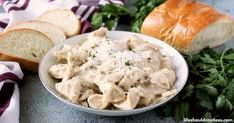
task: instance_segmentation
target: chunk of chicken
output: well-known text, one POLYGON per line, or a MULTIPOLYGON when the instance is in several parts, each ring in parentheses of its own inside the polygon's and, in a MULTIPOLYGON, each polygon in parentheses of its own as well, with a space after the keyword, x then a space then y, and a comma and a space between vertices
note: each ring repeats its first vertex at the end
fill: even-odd
POLYGON ((119 83, 118 85, 124 89, 127 90, 132 87, 132 86, 138 82, 139 79, 140 81, 140 79, 145 77, 145 71, 140 69, 136 67, 132 67, 130 72, 127 73, 122 79, 119 83))
POLYGON ((88 98, 88 100, 87 100, 90 107, 98 109, 105 109, 108 105, 109 103, 105 101, 103 101, 103 95, 99 94, 92 94, 94 95, 90 95, 88 98))
POLYGON ((99 80, 99 78, 100 74, 97 74, 96 71, 86 70, 85 69, 83 73, 78 73, 82 76, 80 77, 82 80, 82 86, 84 89, 88 89, 97 90, 97 86, 95 82, 99 80))
POLYGON ((65 81, 58 83, 55 84, 55 88, 63 95, 65 96, 73 102, 76 103, 78 100, 80 95, 81 85, 81 84, 78 77, 73 77, 73 78, 67 81, 65 81))
POLYGON ((123 75, 119 73, 113 73, 107 76, 107 81, 112 83, 116 83, 120 81, 123 77, 123 75))
POLYGON ((160 64, 161 64, 160 60, 160 56, 159 52, 156 52, 156 53, 152 51, 148 50, 150 51, 146 51, 142 52, 142 54, 147 60, 151 67, 151 69, 152 67, 154 71, 156 71, 160 69, 160 64))
POLYGON ((88 50, 89 50, 96 47, 100 45, 102 41, 103 42, 106 41, 106 35, 108 30, 105 28, 99 28, 99 29, 93 32, 89 35, 88 34, 87 41, 84 42, 81 49, 88 50))
POLYGON ((130 79, 130 76, 129 75, 125 75, 122 79, 122 80, 117 84, 125 90, 128 90, 134 83, 134 81, 130 79))
POLYGON ((120 103, 114 103, 113 105, 119 109, 123 110, 127 110, 134 109, 137 105, 139 101, 140 97, 136 92, 131 91, 127 93, 127 99, 124 101, 120 103))
POLYGON ((94 68, 97 62, 97 61, 90 60, 85 63, 83 64, 82 65, 79 69, 79 71, 82 70, 87 71, 85 70, 94 68))
POLYGON ((144 44, 136 46, 134 50, 134 51, 139 52, 145 51, 148 50, 152 50, 158 52, 160 50, 160 46, 159 48, 158 46, 147 43, 144 43, 144 44))
POLYGON ((62 81, 66 81, 72 78, 75 73, 74 68, 72 65, 67 64, 66 70, 65 70, 62 81))
POLYGON ((126 98, 125 92, 118 86, 113 83, 107 83, 103 84, 103 83, 99 85, 99 87, 101 91, 103 94, 104 102, 119 102, 125 100, 126 98))
POLYGON ((174 66, 173 66, 170 58, 168 57, 162 57, 161 60, 161 68, 175 69, 174 68, 174 66))
POLYGON ((129 36, 128 37, 124 39, 126 41, 129 48, 133 49, 137 46, 141 44, 146 43, 135 36, 131 36, 133 35, 129 36))
POLYGON ((67 63, 72 65, 77 66, 85 62, 85 60, 87 56, 83 54, 87 54, 83 51, 79 50, 73 50, 67 53, 67 58, 66 56, 67 63))
POLYGON ((155 72, 151 74, 150 74, 149 78, 150 76, 150 81, 152 84, 156 84, 162 88, 169 89, 170 89, 170 82, 168 81, 170 81, 165 74, 160 71, 157 71, 155 72))
POLYGON ((145 45, 149 47, 153 50, 157 52, 158 51, 160 51, 160 46, 153 45, 147 42, 145 45))
POLYGON ((63 49, 55 52, 54 53, 54 57, 55 55, 58 59, 59 60, 66 60, 67 56, 67 53, 72 50, 72 46, 70 45, 64 44, 63 48, 61 48, 63 49))
POLYGON ((66 70, 68 66, 67 64, 58 64, 56 65, 52 65, 54 66, 50 67, 49 72, 49 74, 53 77, 57 79, 62 79, 64 77, 66 70))
POLYGON ((160 70, 168 79, 171 87, 173 85, 176 79, 176 77, 175 72, 171 69, 170 69, 165 68, 160 70))
POLYGON ((148 88, 143 88, 139 86, 137 87, 131 88, 130 87, 129 92, 137 93, 140 97, 139 101, 138 102, 139 105, 146 105, 150 104, 150 103, 154 97, 154 94, 147 89, 148 88))
POLYGON ((171 85, 172 86, 175 81, 176 77, 174 71, 166 68, 162 69, 152 74, 150 74, 150 82, 154 84, 157 84, 161 87, 166 89, 170 89, 171 85))
POLYGON ((97 83, 101 81, 105 76, 94 71, 86 70, 88 71, 83 72, 85 73, 79 74, 81 75, 80 77, 82 81, 82 82, 81 84, 83 89, 82 90, 84 91, 88 89, 91 89, 95 91, 100 91, 98 86, 97 83))
POLYGON ((88 37, 105 37, 108 30, 107 28, 102 27, 97 30, 91 33, 88 37))
POLYGON ((79 103, 81 106, 88 107, 88 105, 87 101, 83 101, 79 103))
POLYGON ((155 96, 159 96, 163 93, 169 90, 166 90, 168 89, 162 88, 157 84, 151 84, 146 87, 141 87, 148 90, 152 92, 155 96))
POLYGON ((89 89, 85 90, 85 92, 80 96, 79 100, 82 101, 86 100, 89 96, 95 94, 95 92, 93 90, 89 89))

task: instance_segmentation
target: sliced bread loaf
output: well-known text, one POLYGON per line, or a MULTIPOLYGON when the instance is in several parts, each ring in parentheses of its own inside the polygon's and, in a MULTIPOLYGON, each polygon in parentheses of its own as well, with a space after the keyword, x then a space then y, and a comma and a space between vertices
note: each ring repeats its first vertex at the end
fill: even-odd
POLYGON ((38 31, 30 29, 14 29, 16 30, 11 30, 1 34, 0 39, 0 60, 2 60, 9 61, 7 60, 19 62, 22 68, 28 70, 37 72, 39 62, 41 58, 47 51, 47 50, 53 46, 51 39, 42 33, 38 31))
POLYGON ((31 21, 29 21, 16 24, 8 28, 7 31, 17 29, 25 28, 34 29, 43 33, 49 37, 55 44, 61 41, 66 39, 65 33, 62 30, 56 26, 46 22, 35 20, 31 21))
POLYGON ((50 10, 44 13, 38 17, 38 20, 44 21, 55 25, 57 26, 64 31, 67 36, 70 37, 76 35, 80 32, 81 26, 81 25, 80 21, 72 11, 64 9, 53 9, 55 10, 50 10))
POLYGON ((142 33, 158 38, 175 47, 181 52, 185 54, 192 53, 196 53, 200 51, 206 47, 215 47, 226 42, 234 36, 234 19, 222 13, 207 5, 202 3, 195 0, 168 0, 162 4, 154 9, 145 19, 142 25, 141 30, 142 33))

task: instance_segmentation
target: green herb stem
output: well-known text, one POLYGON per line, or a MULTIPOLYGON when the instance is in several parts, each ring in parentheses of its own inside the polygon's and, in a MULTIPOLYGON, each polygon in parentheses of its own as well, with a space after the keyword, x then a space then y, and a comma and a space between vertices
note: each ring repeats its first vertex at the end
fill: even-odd
POLYGON ((225 54, 228 50, 229 49, 225 49, 222 53, 220 58, 221 72, 220 72, 224 77, 226 81, 227 79, 226 74, 224 74, 224 69, 223 58, 225 54))

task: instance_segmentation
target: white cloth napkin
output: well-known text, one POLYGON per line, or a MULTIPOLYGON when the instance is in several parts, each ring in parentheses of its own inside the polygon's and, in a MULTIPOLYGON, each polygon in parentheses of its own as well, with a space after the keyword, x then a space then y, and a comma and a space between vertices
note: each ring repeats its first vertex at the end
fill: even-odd
POLYGON ((15 62, 0 62, 0 123, 18 123, 19 121, 19 93, 18 86, 17 82, 20 82, 21 81, 23 77, 23 73, 20 68, 19 64, 15 62))
MULTIPOLYGON (((40 15, 44 12, 48 10, 59 8, 63 8, 72 10, 75 14, 81 18, 82 24, 82 33, 86 32, 90 26, 88 19, 97 9, 98 5, 102 5, 110 3, 118 4, 123 6, 124 0, 68 0, 0 0, 0 5, 2 5, 6 13, 0 13, 0 32, 7 28, 13 24, 24 21, 36 19, 40 15)), ((14 62, 0 62, 0 123, 19 123, 19 91, 17 82, 21 81, 23 77, 23 74, 18 63, 14 62)))
POLYGON ((76 15, 80 17, 82 22, 82 33, 87 31, 87 27, 91 26, 90 25, 87 20, 97 9, 98 5, 102 5, 106 4, 111 3, 122 5, 123 5, 124 0, 0 0, 0 3, 3 7, 6 13, 4 13, 0 14, 0 32, 12 25, 18 22, 35 19, 40 15, 46 11, 49 10, 59 8, 69 9, 73 11, 76 15))

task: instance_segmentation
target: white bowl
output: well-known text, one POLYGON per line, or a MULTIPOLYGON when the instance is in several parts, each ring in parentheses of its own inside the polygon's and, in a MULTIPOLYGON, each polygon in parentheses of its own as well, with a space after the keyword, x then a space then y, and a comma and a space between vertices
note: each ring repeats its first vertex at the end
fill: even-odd
POLYGON ((150 105, 145 107, 129 110, 103 110, 90 108, 81 106, 77 104, 75 104, 71 102, 67 99, 60 95, 61 94, 56 91, 54 84, 59 81, 57 80, 52 78, 48 73, 49 68, 53 65, 57 64, 58 63, 56 57, 54 57, 53 52, 56 51, 60 50, 63 46, 65 44, 72 44, 83 43, 88 35, 89 34, 84 34, 73 37, 66 40, 56 45, 47 52, 42 59, 39 66, 39 76, 43 84, 48 91, 60 100, 64 102, 69 105, 73 106, 79 110, 99 115, 110 116, 120 116, 131 115, 141 113, 155 108, 165 103, 171 99, 181 91, 181 90, 184 86, 187 80, 188 74, 188 68, 186 62, 183 57, 179 52, 169 45, 157 39, 142 34, 130 32, 120 31, 109 31, 107 34, 108 37, 112 39, 122 39, 130 35, 134 35, 143 39, 148 42, 156 45, 162 47, 162 52, 166 55, 171 57, 173 65, 175 66, 176 78, 177 78, 175 83, 173 87, 171 87, 177 89, 177 90, 176 94, 167 98, 163 100, 158 103, 150 105))

